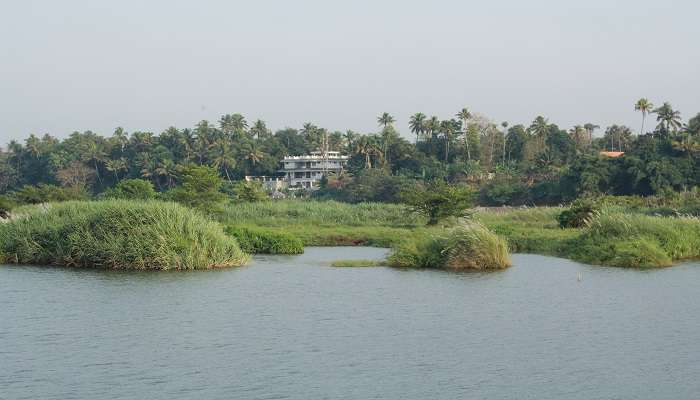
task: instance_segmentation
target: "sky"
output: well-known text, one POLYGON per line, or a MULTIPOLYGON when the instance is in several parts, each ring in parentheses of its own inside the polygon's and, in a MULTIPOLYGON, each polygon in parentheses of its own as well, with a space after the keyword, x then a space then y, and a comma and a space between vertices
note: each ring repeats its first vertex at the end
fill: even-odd
POLYGON ((307 121, 332 130, 377 131, 376 117, 384 111, 395 116, 400 133, 409 138, 408 117, 417 111, 447 119, 464 107, 500 122, 528 124, 539 114, 563 128, 590 122, 604 127, 617 122, 638 129, 642 117, 632 109, 637 98, 647 97, 657 105, 668 100, 687 119, 700 112, 700 1, 593 0, 383 1, 282 0, 230 1, 125 0, 115 1, 63 1, 0 0, 0 144, 27 137, 31 133, 65 137, 73 131, 91 130, 109 136, 118 125, 129 131, 162 131, 169 126, 190 127, 202 119, 216 121, 223 114, 240 112, 250 121, 263 118, 270 128, 299 127, 307 121))

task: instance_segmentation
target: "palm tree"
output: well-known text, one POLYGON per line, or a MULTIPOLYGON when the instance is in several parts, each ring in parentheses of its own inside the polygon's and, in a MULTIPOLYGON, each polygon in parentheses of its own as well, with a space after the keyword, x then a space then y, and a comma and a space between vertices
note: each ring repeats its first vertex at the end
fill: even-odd
POLYGON ((385 112, 377 119, 378 124, 382 126, 386 129, 387 127, 395 122, 395 120, 389 113, 385 112))
POLYGON ((510 124, 506 121, 502 121, 501 125, 503 129, 502 136, 503 144, 502 142, 503 147, 502 156, 502 164, 505 165, 506 149, 506 141, 507 129, 509 125, 510 124))
POLYGON ((343 135, 343 139, 347 154, 351 153, 354 146, 355 141, 358 136, 358 134, 351 130, 347 130, 343 135))
POLYGON ((252 127, 250 129, 250 135, 259 139, 264 139, 270 136, 271 132, 267 127, 265 122, 259 119, 254 122, 252 127))
POLYGON ((667 133, 673 132, 674 133, 682 126, 680 112, 673 109, 670 103, 664 102, 662 106, 657 108, 653 112, 657 114, 657 121, 659 121, 657 128, 658 129, 667 133))
POLYGON ((465 145, 467 152, 467 158, 469 162, 471 160, 471 156, 469 139, 468 128, 468 123, 472 116, 469 110, 465 107, 456 114, 456 117, 462 121, 465 145))
POLYGON ((114 143, 120 147, 120 153, 123 153, 125 147, 128 143, 129 141, 128 133, 121 127, 117 127, 114 132, 112 136, 112 139, 114 143))
POLYGON ((593 135, 594 131, 599 128, 600 128, 600 126, 592 123, 587 123, 582 127, 586 130, 588 138, 589 143, 592 143, 593 135))
POLYGON ((576 145, 576 150, 581 150, 584 144, 588 139, 589 135, 589 131, 581 125, 577 125, 569 130, 569 135, 576 145))
POLYGON ((235 114, 227 114, 221 117, 219 121, 220 128, 224 135, 229 136, 241 136, 245 135, 248 127, 247 121, 243 115, 237 113, 235 114))
POLYGON ((355 141, 355 145, 354 152, 355 154, 364 156, 365 160, 365 169, 372 169, 371 156, 377 153, 377 149, 368 136, 362 135, 355 141))
MULTIPOLYGON (((173 184, 173 180, 177 173, 177 166, 173 160, 169 158, 166 158, 159 161, 156 165, 156 167, 153 172, 158 177, 165 177, 168 188, 172 188, 173 184)), ((158 183, 158 184, 160 188, 160 183, 158 183)))
POLYGON ((17 173, 19 173, 21 168, 21 162, 23 150, 22 144, 14 140, 11 140, 8 145, 8 151, 13 155, 10 157, 14 158, 16 164, 15 168, 17 173))
POLYGON ((217 140, 213 145, 211 151, 210 158, 214 167, 220 170, 223 170, 228 180, 231 181, 231 178, 229 170, 235 167, 236 163, 236 160, 229 141, 221 139, 223 140, 217 140))
POLYGON ((640 131, 640 135, 643 134, 646 116, 653 111, 654 106, 648 99, 644 98, 640 98, 635 104, 635 110, 642 112, 642 122, 640 131))
POLYGON ((547 119, 539 115, 532 123, 529 129, 532 135, 538 138, 540 151, 544 150, 545 141, 550 129, 550 126, 547 119))
POLYGON ((119 175, 119 171, 127 170, 127 162, 123 157, 118 159, 110 159, 105 161, 105 166, 107 170, 114 173, 116 183, 120 181, 119 175))
POLYGON ((439 129, 445 141, 445 163, 448 163, 449 158, 449 154, 450 144, 453 139, 458 133, 458 127, 457 129, 458 122, 453 119, 451 120, 446 120, 439 123, 439 129))
POLYGON ((416 136, 416 144, 419 140, 419 137, 425 130, 426 115, 419 112, 410 117, 409 124, 410 129, 416 136))
POLYGON ((83 145, 82 151, 82 155, 83 161, 88 162, 92 162, 95 170, 96 176, 98 178, 98 182, 102 185, 102 181, 101 176, 99 172, 99 165, 103 162, 106 155, 100 144, 95 140, 87 140, 83 145))

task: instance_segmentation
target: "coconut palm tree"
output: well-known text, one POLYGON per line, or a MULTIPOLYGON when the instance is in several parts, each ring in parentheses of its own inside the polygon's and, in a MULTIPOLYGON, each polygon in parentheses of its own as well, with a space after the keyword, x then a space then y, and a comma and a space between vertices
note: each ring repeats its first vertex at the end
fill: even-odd
POLYGON ((355 142, 354 153, 358 155, 362 155, 365 159, 365 169, 372 169, 371 155, 377 155, 381 156, 381 152, 375 143, 366 135, 361 135, 355 142))
POLYGON ((112 140, 120 149, 120 153, 123 154, 125 146, 129 143, 129 139, 128 134, 122 127, 117 127, 114 132, 112 136, 112 140))
POLYGON ((110 159, 105 161, 105 168, 109 171, 113 173, 115 178, 115 182, 120 182, 119 172, 122 171, 127 170, 127 161, 123 158, 118 159, 110 159))
POLYGON ((657 114, 657 121, 659 121, 657 128, 663 132, 667 133, 667 134, 671 132, 675 133, 682 125, 681 121, 680 112, 673 109, 670 103, 664 102, 662 106, 655 109, 653 112, 657 114))
POLYGON ((646 116, 654 110, 654 106, 648 99, 644 98, 640 98, 635 104, 635 110, 642 112, 642 122, 640 132, 641 136, 644 132, 644 128, 646 116))
POLYGON ((537 138, 539 143, 539 149, 542 150, 544 149, 545 141, 550 129, 550 126, 547 119, 539 115, 532 123, 529 129, 531 134, 537 138))
POLYGON ((584 127, 580 125, 577 125, 569 130, 569 135, 576 145, 576 150, 580 151, 583 147, 589 137, 589 130, 584 127))
POLYGON ((600 126, 592 123, 587 123, 582 127, 586 130, 588 138, 589 144, 592 143, 593 135, 595 131, 596 130, 600 128, 600 126))
POLYGON ((440 124, 440 128, 439 129, 445 141, 445 163, 448 163, 449 158, 449 154, 450 144, 455 136, 459 133, 458 124, 459 124, 455 119, 442 121, 440 124))
POLYGON ((419 112, 410 117, 409 123, 410 131, 416 135, 416 143, 418 143, 420 136, 425 132, 426 126, 425 127, 426 119, 426 115, 419 112))
POLYGON ((469 162, 471 159, 471 155, 469 139, 468 128, 468 123, 472 116, 469 110, 465 107, 460 110, 456 115, 457 118, 462 121, 464 140, 467 153, 467 158, 469 162))
POLYGON ((504 121, 500 124, 503 129, 502 136, 502 147, 503 145, 502 152, 502 164, 505 165, 506 151, 506 143, 507 129, 509 125, 508 121, 504 121))
POLYGON ((247 132, 248 125, 246 120, 244 116, 240 114, 236 113, 237 114, 227 114, 221 117, 219 121, 219 125, 222 132, 227 136, 236 136, 240 137, 245 135, 247 132))
POLYGON ((92 162, 98 181, 102 186, 102 181, 101 176, 99 172, 99 165, 103 163, 106 156, 105 152, 102 147, 100 143, 95 140, 88 139, 84 142, 81 150, 81 154, 83 161, 88 162, 92 162))
POLYGON ((221 139, 223 140, 217 140, 212 146, 209 157, 212 161, 212 165, 219 170, 223 170, 228 180, 231 182, 230 169, 235 168, 236 163, 236 159, 230 143, 228 140, 221 139))
POLYGON ((380 126, 384 126, 383 127, 385 130, 387 127, 395 122, 395 120, 389 113, 385 112, 379 117, 378 117, 377 121, 380 126))
MULTIPOLYGON (((169 158, 161 159, 157 164, 153 172, 157 178, 162 177, 166 179, 166 184, 168 188, 173 188, 173 180, 177 175, 177 166, 173 160, 169 158)), ((160 188, 160 183, 158 183, 158 184, 160 188)))
POLYGON ((259 119, 253 123, 253 125, 249 131, 251 135, 255 138, 262 139, 268 138, 271 134, 270 130, 267 127, 265 122, 259 119))

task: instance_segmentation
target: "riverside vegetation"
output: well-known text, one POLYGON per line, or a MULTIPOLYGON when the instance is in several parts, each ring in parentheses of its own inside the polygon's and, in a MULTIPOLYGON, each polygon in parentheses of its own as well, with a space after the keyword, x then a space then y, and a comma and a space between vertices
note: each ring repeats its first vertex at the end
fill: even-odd
POLYGON ((0 256, 5 263, 12 263, 126 269, 199 269, 240 266, 248 259, 234 239, 226 235, 220 225, 197 212, 177 204, 151 201, 143 202, 113 200, 111 201, 89 202, 74 201, 21 208, 10 221, 0 225, 0 256))
POLYGON ((664 266, 698 256, 698 222, 693 216, 700 215, 700 114, 684 123, 679 112, 666 102, 657 108, 644 98, 633 104, 642 117, 642 127, 636 135, 627 126, 611 125, 597 138, 595 123, 578 124, 567 131, 539 115, 529 125, 501 123, 463 108, 448 120, 416 113, 407 121, 416 143, 409 142, 394 128, 395 119, 387 113, 379 115, 377 133, 332 132, 307 122, 301 129, 284 128, 273 133, 261 119, 249 125, 241 114, 224 114, 216 124, 201 120, 193 129, 168 128, 161 133, 135 132, 130 134, 118 127, 109 138, 90 131, 75 132, 62 141, 50 135, 30 136, 22 143, 14 141, 0 151, 0 217, 15 216, 0 227, 2 258, 15 262, 147 268, 200 268, 242 264, 246 253, 300 253, 305 245, 368 245, 394 248, 393 265, 424 267, 469 267, 466 256, 457 255, 458 250, 481 262, 483 268, 508 265, 503 238, 509 250, 561 256, 596 264, 636 267, 664 266), (319 191, 289 190, 282 194, 293 200, 271 202, 260 184, 243 180, 246 175, 273 175, 282 156, 306 154, 314 150, 337 150, 350 156, 346 171, 322 178, 319 191), (171 221, 150 220, 148 214, 183 222, 170 238, 162 233, 171 221), (657 124, 652 130, 644 130, 644 120, 654 114, 657 124), (144 240, 119 255, 131 236, 144 240), (466 210, 481 206, 534 207, 466 210), (46 207, 27 208, 26 204, 51 204, 46 207), (551 206, 575 202, 568 208, 551 206), (116 244, 97 242, 117 238, 116 244), (55 236, 55 244, 44 240, 55 236))

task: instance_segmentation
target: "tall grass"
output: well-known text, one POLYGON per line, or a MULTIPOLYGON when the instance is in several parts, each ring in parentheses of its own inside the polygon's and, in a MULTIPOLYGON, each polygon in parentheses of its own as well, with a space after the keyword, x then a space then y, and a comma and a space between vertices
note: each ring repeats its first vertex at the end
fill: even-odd
POLYGON ((504 269, 511 265, 506 241, 486 228, 481 224, 474 222, 466 222, 440 236, 429 236, 405 241, 394 249, 389 258, 389 263, 394 266, 401 267, 436 268, 444 268, 458 270, 473 270, 504 269))
POLYGON ((592 221, 579 237, 569 243, 568 252, 572 258, 586 262, 614 266, 644 268, 669 266, 676 261, 700 258, 700 220, 694 217, 664 217, 604 211, 592 221))
POLYGON ((413 227, 425 225, 425 219, 409 212, 404 206, 400 205, 380 203, 370 203, 350 204, 333 201, 318 201, 284 200, 284 201, 249 203, 227 206, 222 215, 222 221, 229 223, 276 227, 294 225, 323 226, 345 226, 360 227, 373 226, 396 227, 413 227))
POLYGON ((153 201, 139 202, 120 200, 94 202, 74 201, 22 209, 10 222, 0 225, 0 251, 4 262, 32 264, 125 269, 194 269, 241 266, 248 258, 240 249, 235 239, 227 236, 219 224, 192 210, 176 204, 153 201))
POLYGON ((531 208, 482 209, 475 214, 475 218, 495 233, 507 239, 509 248, 513 252, 533 253, 551 255, 560 255, 568 240, 580 235, 580 229, 560 229, 557 217, 565 208, 559 207, 534 207, 531 208))
POLYGON ((226 233, 236 238, 243 251, 250 254, 300 254, 304 252, 304 246, 302 240, 291 234, 283 232, 276 232, 266 228, 238 227, 229 226, 224 229, 226 233))

